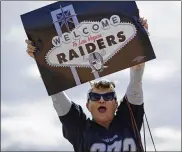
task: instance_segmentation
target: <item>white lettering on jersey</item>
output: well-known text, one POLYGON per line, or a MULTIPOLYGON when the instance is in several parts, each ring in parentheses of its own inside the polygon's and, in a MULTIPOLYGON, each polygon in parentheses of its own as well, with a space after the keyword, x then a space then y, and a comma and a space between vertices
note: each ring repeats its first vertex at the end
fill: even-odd
POLYGON ((92 145, 90 149, 90 152, 104 152, 106 149, 106 145, 103 143, 96 143, 92 145))
POLYGON ((123 141, 123 151, 129 151, 130 150, 130 151, 136 151, 136 146, 134 140, 132 138, 126 138, 126 139, 124 139, 124 141, 123 141), (129 147, 131 147, 129 148, 129 147), (131 149, 130 148, 131 148, 131 149))
POLYGON ((115 141, 112 145, 108 145, 107 148, 107 152, 119 152, 121 149, 122 144, 121 140, 119 141, 115 141))
POLYGON ((122 141, 123 140, 116 141, 112 144, 111 145, 103 143, 96 143, 91 146, 90 151, 91 152, 112 152, 127 151, 136 151, 136 146, 135 141, 131 138, 127 138, 125 139, 122 141), (123 144, 123 150, 122 147, 122 142, 123 144))

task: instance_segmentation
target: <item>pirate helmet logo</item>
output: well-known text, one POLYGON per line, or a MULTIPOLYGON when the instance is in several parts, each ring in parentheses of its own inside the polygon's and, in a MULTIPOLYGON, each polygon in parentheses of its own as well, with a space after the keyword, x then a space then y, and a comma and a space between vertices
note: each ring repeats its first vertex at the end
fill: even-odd
POLYGON ((91 68, 92 66, 93 71, 91 72, 97 71, 98 72, 102 72, 104 69, 105 68, 108 66, 104 66, 104 62, 103 58, 101 54, 97 52, 92 52, 94 53, 90 53, 88 58, 91 68))

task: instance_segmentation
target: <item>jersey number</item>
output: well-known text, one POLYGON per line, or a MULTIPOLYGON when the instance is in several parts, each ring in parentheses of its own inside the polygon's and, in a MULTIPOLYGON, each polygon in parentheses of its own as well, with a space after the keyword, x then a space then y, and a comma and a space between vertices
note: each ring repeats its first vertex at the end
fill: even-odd
MULTIPOLYGON (((90 151, 93 152, 117 152, 121 151, 122 146, 122 140, 118 141, 116 141, 112 144, 111 145, 107 145, 103 143, 96 143, 92 145, 90 151)), ((124 139, 123 144, 123 149, 122 151, 136 151, 136 146, 134 140, 131 138, 126 138, 128 139, 124 139)))

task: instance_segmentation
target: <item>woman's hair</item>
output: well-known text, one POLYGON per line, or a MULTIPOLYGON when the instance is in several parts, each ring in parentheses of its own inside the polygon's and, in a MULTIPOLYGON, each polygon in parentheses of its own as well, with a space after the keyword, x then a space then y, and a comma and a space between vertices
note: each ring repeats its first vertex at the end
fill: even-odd
POLYGON ((111 81, 103 80, 96 82, 91 82, 91 85, 92 89, 95 88, 99 89, 100 88, 104 88, 102 89, 109 88, 114 89, 115 87, 115 83, 111 81))

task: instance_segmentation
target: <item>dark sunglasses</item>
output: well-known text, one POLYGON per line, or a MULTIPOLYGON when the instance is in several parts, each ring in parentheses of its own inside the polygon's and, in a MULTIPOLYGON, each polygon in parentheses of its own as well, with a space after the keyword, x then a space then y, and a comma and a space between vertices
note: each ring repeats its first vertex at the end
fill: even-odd
POLYGON ((101 95, 105 101, 111 101, 115 98, 116 100, 115 92, 109 92, 104 94, 100 94, 91 92, 89 94, 89 99, 93 101, 99 101, 101 99, 101 95))

